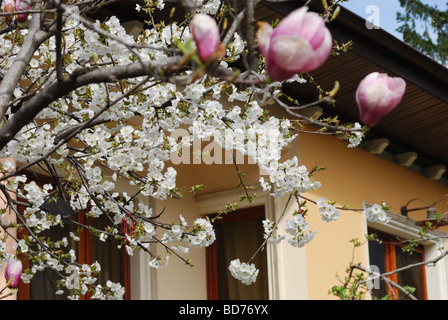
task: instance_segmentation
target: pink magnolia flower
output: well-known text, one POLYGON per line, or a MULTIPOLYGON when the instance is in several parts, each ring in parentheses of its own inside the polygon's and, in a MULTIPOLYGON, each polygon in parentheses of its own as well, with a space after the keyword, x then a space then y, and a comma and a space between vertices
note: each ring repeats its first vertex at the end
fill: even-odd
MULTIPOLYGON (((30 0, 26 1, 20 0, 16 0, 15 6, 15 10, 18 11, 24 11, 29 10, 31 9, 31 5, 27 4, 31 1, 30 0)), ((26 22, 28 18, 29 13, 25 13, 21 14, 18 14, 17 17, 18 21, 21 22, 26 22)))
POLYGON ((4 12, 13 12, 14 10, 15 4, 14 0, 6 0, 4 4, 4 12))
POLYGON ((22 273, 22 263, 18 260, 14 259, 10 259, 7 264, 5 271, 5 278, 7 282, 12 278, 11 282, 9 286, 11 288, 17 288, 19 283, 20 278, 22 273))
POLYGON ((206 14, 201 14, 197 13, 199 14, 195 14, 190 24, 190 28, 195 42, 197 47, 200 60, 203 62, 207 61, 212 54, 217 50, 219 46, 220 36, 219 29, 214 19, 206 14))
POLYGON ((327 60, 332 49, 333 43, 331 34, 325 25, 325 21, 316 12, 308 12, 308 7, 302 7, 288 14, 279 24, 274 30, 269 23, 263 22, 258 22, 259 28, 257 34, 259 48, 266 61, 267 72, 274 80, 281 81, 287 80, 296 74, 302 72, 311 71, 317 69, 327 60))
POLYGON ((396 77, 390 77, 384 73, 373 72, 366 76, 360 83, 357 89, 356 96, 356 100, 361 118, 362 122, 372 127, 376 125, 383 116, 395 108, 400 102, 406 90, 406 83, 402 78, 396 77))

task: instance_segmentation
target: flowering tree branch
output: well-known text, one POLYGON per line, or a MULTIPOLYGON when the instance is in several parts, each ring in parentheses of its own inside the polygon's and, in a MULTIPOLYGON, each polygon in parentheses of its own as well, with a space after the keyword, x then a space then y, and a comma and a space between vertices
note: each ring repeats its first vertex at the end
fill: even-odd
POLYGON ((34 15, 35 19, 32 19, 25 42, 24 42, 20 51, 11 66, 3 77, 0 87, 0 119, 3 119, 13 92, 26 68, 27 67, 35 52, 43 42, 45 42, 51 35, 51 33, 40 30, 40 13, 35 13, 34 15))
POLYGON ((0 148, 3 148, 30 120, 34 119, 39 112, 48 105, 78 88, 88 84, 108 82, 115 82, 122 79, 133 78, 149 75, 157 75, 163 73, 176 66, 176 62, 180 62, 180 57, 167 58, 165 61, 158 61, 154 67, 150 64, 144 66, 135 63, 104 68, 80 69, 69 76, 65 76, 61 81, 52 84, 45 88, 34 96, 17 111, 12 118, 7 121, 0 129, 0 148))
MULTIPOLYGON (((16 160, 17 166, 7 159, 1 166, 0 186, 6 205, 16 215, 16 225, 7 224, 1 214, 0 225, 9 235, 8 228, 17 227, 27 231, 28 237, 14 239, 14 252, 0 251, 0 258, 6 260, 20 255, 31 258, 42 270, 49 266, 60 276, 58 294, 68 288, 74 300, 90 291, 96 299, 121 298, 124 290, 120 284, 93 286, 99 266, 76 263, 75 251, 51 250, 56 247, 67 247, 68 240, 41 239, 41 232, 63 225, 66 219, 79 228, 69 236, 79 242, 79 230, 89 231, 103 242, 109 237, 115 237, 130 256, 138 248, 151 256, 150 267, 161 268, 167 266, 169 258, 153 254, 149 244, 160 246, 186 263, 193 265, 185 256, 191 247, 206 248, 216 239, 210 220, 201 218, 189 223, 181 214, 176 221, 162 221, 164 210, 156 214, 141 198, 165 199, 181 197, 182 190, 176 184, 176 170, 168 164, 197 138, 215 138, 222 148, 254 157, 257 165, 269 173, 260 180, 260 186, 274 197, 288 197, 288 205, 294 198, 298 207, 290 219, 286 219, 286 207, 277 222, 264 221, 265 237, 261 247, 269 243, 278 243, 287 237, 278 234, 278 224, 284 222, 291 246, 302 247, 312 240, 315 233, 308 224, 305 192, 321 187, 315 176, 318 169, 308 170, 296 157, 281 162, 281 150, 293 141, 303 120, 331 132, 347 134, 352 148, 360 143, 364 130, 359 123, 350 128, 302 116, 299 110, 332 101, 338 87, 319 100, 302 106, 291 106, 281 100, 279 94, 285 81, 302 81, 300 74, 319 68, 327 59, 334 45, 326 25, 335 17, 330 5, 323 17, 305 6, 294 11, 273 28, 268 22, 255 22, 255 7, 260 1, 246 0, 244 8, 236 13, 230 1, 184 1, 185 10, 189 13, 182 22, 159 23, 153 13, 164 8, 165 2, 146 0, 135 5, 135 9, 148 15, 147 25, 137 37, 129 35, 115 16, 102 21, 92 21, 85 16, 115 1, 45 1, 33 1, 33 9, 28 1, 5 0, 0 29, 0 50, 4 57, 0 61, 1 82, 0 87, 0 153, 2 158, 16 160), (272 98, 292 119, 280 119, 268 116, 262 105, 272 98), (44 204, 61 198, 68 206, 67 212, 51 213, 44 204), (100 229, 78 219, 82 215, 92 219, 103 218, 108 224, 106 228, 100 229), (38 171, 46 173, 51 182, 38 183, 24 173, 38 171), (125 192, 115 185, 119 179, 129 185, 125 192), (75 271, 77 286, 64 274, 75 271), (173 134, 185 128, 186 135, 177 140, 173 134), (217 21, 233 20, 228 28, 217 21)), ((371 126, 400 101, 403 87, 394 85, 401 81, 375 74, 363 84, 356 98, 362 115, 373 108, 376 113, 365 118, 371 126), (374 92, 373 96, 387 96, 386 102, 365 97, 365 92, 374 92)), ((248 263, 234 260, 229 267, 232 275, 246 284, 255 283, 258 270, 248 263)), ((340 208, 325 199, 308 202, 317 206, 325 222, 337 220, 340 208)), ((386 205, 377 205, 364 212, 370 220, 387 222, 386 205)), ((254 198, 245 183, 235 158, 233 158, 239 184, 244 187, 246 201, 254 198)), ((26 268, 20 278, 30 282, 36 271, 26 268)))

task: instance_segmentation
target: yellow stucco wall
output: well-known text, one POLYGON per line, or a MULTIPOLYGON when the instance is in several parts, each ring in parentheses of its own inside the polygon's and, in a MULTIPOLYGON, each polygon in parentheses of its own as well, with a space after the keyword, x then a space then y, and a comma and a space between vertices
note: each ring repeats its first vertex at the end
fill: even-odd
MULTIPOLYGON (((328 169, 314 175, 322 184, 322 188, 316 190, 305 195, 314 201, 322 197, 336 202, 338 206, 347 205, 352 208, 362 208, 364 202, 373 204, 380 203, 384 200, 391 205, 393 212, 400 213, 400 207, 413 198, 422 199, 410 207, 430 204, 435 199, 448 193, 447 187, 371 153, 359 148, 351 149, 347 148, 347 143, 331 136, 302 134, 284 155, 285 159, 296 155, 309 169, 315 165, 324 166, 328 169)), ((276 248, 277 259, 277 299, 335 299, 327 293, 333 285, 339 284, 338 276, 343 279, 350 262, 366 264, 364 247, 354 250, 350 240, 356 238, 363 239, 365 231, 365 220, 362 212, 350 212, 342 211, 338 221, 328 223, 321 220, 320 214, 314 205, 308 204, 309 213, 307 219, 311 230, 317 230, 315 238, 304 248, 294 248, 284 241, 276 248)), ((156 299, 206 299, 206 287, 205 250, 191 248, 188 257, 194 264, 193 268, 186 266, 172 254, 170 265, 165 269, 156 270, 154 289, 156 299)), ((178 172, 178 185, 187 187, 196 184, 204 184, 204 189, 197 194, 205 195, 237 188, 239 181, 233 165, 182 164, 174 166, 178 172)), ((162 221, 170 222, 181 214, 191 223, 201 215, 197 200, 191 193, 187 192, 181 200, 172 199, 162 202, 157 202, 156 211, 165 210, 162 221)), ((257 166, 248 164, 238 166, 245 175, 245 182, 249 185, 258 183, 259 171, 257 166)), ((275 202, 276 216, 280 215, 285 199, 280 199, 275 202)), ((414 219, 426 216, 426 211, 409 214, 414 219)), ((445 201, 438 207, 439 211, 446 210, 445 201)), ((157 254, 165 255, 164 250, 159 247, 157 254)), ((292 214, 294 207, 290 207, 286 218, 292 214)))
MULTIPOLYGON (((156 275, 155 292, 156 299, 198 299, 200 300, 207 299, 206 282, 206 249, 190 248, 189 254, 183 256, 193 261, 193 267, 186 266, 182 260, 178 259, 175 255, 171 255, 169 265, 167 268, 155 270, 156 275)), ((178 187, 188 187, 198 184, 202 184, 203 188, 196 194, 208 194, 237 188, 239 183, 239 179, 233 164, 218 164, 208 165, 203 164, 183 164, 172 166, 178 171, 177 182, 178 187)), ((190 225, 198 218, 204 216, 199 213, 199 209, 192 193, 185 191, 181 199, 171 199, 164 201, 157 201, 156 206, 156 213, 165 210, 160 220, 168 223, 178 219, 180 213, 190 225)), ((258 166, 244 164, 238 166, 246 175, 244 180, 248 185, 252 185, 258 182, 258 166)), ((162 257, 166 255, 164 249, 158 245, 157 251, 162 257)))
MULTIPOLYGON (((416 198, 421 200, 411 203, 410 208, 428 205, 448 193, 448 187, 420 175, 360 148, 352 149, 347 149, 347 143, 332 137, 304 134, 300 136, 301 158, 302 162, 310 167, 317 165, 324 166, 328 169, 316 175, 317 180, 321 181, 322 187, 318 190, 308 195, 315 200, 323 196, 328 200, 338 201, 337 205, 347 205, 351 208, 362 208, 363 202, 380 204, 384 199, 391 207, 393 212, 400 214, 400 207, 404 205, 410 200, 416 198)), ((310 207, 309 224, 318 232, 312 242, 306 247, 307 253, 306 258, 308 277, 309 299, 329 299, 328 290, 334 285, 339 285, 336 272, 343 281, 345 275, 344 271, 352 259, 353 246, 349 241, 355 238, 363 239, 365 227, 362 213, 341 211, 340 220, 329 223, 322 221, 315 207, 310 207)), ((361 248, 356 248, 354 258, 355 263, 361 262, 365 264, 365 250, 361 248)), ((410 213, 409 217, 417 220, 426 216, 426 210, 410 213)), ((436 207, 441 212, 447 211, 446 200, 436 207)))

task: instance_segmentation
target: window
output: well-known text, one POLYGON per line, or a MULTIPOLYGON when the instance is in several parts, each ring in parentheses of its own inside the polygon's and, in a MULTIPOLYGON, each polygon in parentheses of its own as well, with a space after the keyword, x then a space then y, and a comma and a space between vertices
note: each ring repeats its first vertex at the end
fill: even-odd
POLYGON ((263 229, 262 222, 265 217, 264 207, 254 207, 233 212, 220 219, 215 220, 216 241, 207 249, 208 298, 212 300, 220 299, 231 300, 269 300, 268 283, 267 257, 266 250, 261 250, 252 261, 259 270, 259 272, 256 283, 249 286, 243 284, 238 280, 234 279, 229 272, 228 267, 233 259, 239 258, 243 262, 248 262, 253 255, 262 243, 263 237, 263 229))
MULTIPOLYGON (((404 252, 402 241, 398 241, 396 237, 369 228, 368 232, 377 234, 381 242, 369 240, 369 251, 370 265, 378 268, 380 273, 388 272, 413 264, 425 261, 424 250, 421 246, 414 249, 413 253, 404 252)), ((397 273, 390 275, 389 278, 403 287, 407 285, 416 289, 413 295, 420 300, 427 300, 425 274, 425 266, 419 266, 406 269, 397 273)), ((377 298, 381 298, 388 295, 393 299, 406 299, 403 293, 397 289, 389 286, 382 280, 379 286, 372 291, 373 296, 377 298)))
MULTIPOLYGON (((64 227, 56 226, 42 232, 38 235, 48 237, 54 241, 61 240, 64 236, 69 240, 69 244, 66 249, 67 252, 71 249, 75 250, 78 260, 77 262, 81 264, 93 264, 96 260, 100 264, 101 268, 97 282, 103 285, 109 280, 119 283, 126 288, 125 299, 129 299, 129 277, 128 279, 129 258, 123 249, 117 249, 119 241, 109 237, 106 242, 102 242, 95 236, 84 230, 78 233, 79 241, 72 240, 70 236, 70 232, 75 232, 78 227, 75 223, 65 220, 64 227)), ((37 272, 29 284, 19 283, 18 300, 65 300, 69 294, 69 291, 62 295, 56 295, 56 281, 60 278, 56 272, 49 267, 37 272)), ((61 214, 66 217, 71 210, 69 204, 61 198, 47 200, 42 207, 52 214, 61 214)), ((83 214, 79 213, 76 221, 81 224, 87 224, 99 229, 104 228, 107 217, 102 216, 94 219, 88 218, 83 214)), ((26 257, 22 256, 24 269, 30 268, 30 261, 26 257)), ((18 209, 21 214, 23 214, 25 207, 20 205, 18 209)), ((88 294, 79 299, 89 299, 90 295, 88 294)), ((26 231, 24 231, 19 236, 23 237, 26 231)), ((43 181, 39 178, 39 182, 43 181)))

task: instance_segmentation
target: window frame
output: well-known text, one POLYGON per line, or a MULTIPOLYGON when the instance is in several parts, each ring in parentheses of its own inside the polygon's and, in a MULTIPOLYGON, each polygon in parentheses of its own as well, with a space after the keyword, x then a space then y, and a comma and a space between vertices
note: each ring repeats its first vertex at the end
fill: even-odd
MULTIPOLYGON (((206 259, 207 281, 207 300, 219 300, 218 294, 219 290, 218 285, 218 271, 217 258, 216 241, 206 248, 206 259)), ((227 214, 220 219, 216 219, 213 224, 216 225, 223 225, 235 222, 242 221, 246 221, 254 219, 265 218, 265 210, 264 206, 255 206, 242 209, 239 209, 233 212, 227 214)), ((208 215, 206 216, 211 219, 219 215, 217 213, 208 215)), ((268 290, 269 293, 269 287, 268 290)))
MULTIPOLYGON (((227 203, 238 203, 238 209, 243 209, 260 206, 264 206, 265 212, 265 217, 273 221, 277 221, 277 212, 280 212, 279 207, 279 202, 273 197, 271 197, 269 192, 261 189, 261 187, 256 187, 252 191, 257 194, 252 203, 242 202, 240 200, 245 193, 239 189, 224 190, 195 196, 195 202, 198 208, 198 214, 203 217, 219 212, 224 209, 227 203)), ((278 262, 281 252, 279 252, 278 245, 266 245, 268 276, 268 286, 269 300, 275 300, 282 299, 281 295, 280 284, 282 279, 281 274, 281 267, 278 262)), ((209 282, 208 275, 205 276, 205 281, 209 282)))
MULTIPOLYGON (((396 245, 401 248, 405 246, 402 242, 397 241, 394 237, 395 236, 369 227, 368 230, 369 234, 376 234, 380 240, 382 240, 385 247, 385 272, 391 272, 397 269, 396 245)), ((423 294, 424 300, 427 300, 428 295, 427 294, 426 271, 424 266, 421 266, 422 277, 423 283, 423 294)), ((394 301, 399 295, 398 288, 387 286, 387 293, 394 301)), ((423 246, 420 245, 414 248, 414 252, 421 254, 422 258, 421 262, 425 261, 425 250, 423 246)), ((394 282, 398 284, 398 276, 397 272, 392 274, 387 277, 394 282)))
MULTIPOLYGON (((368 229, 371 228, 387 234, 393 235, 403 239, 412 239, 416 237, 421 227, 417 226, 414 219, 389 211, 387 213, 390 218, 389 223, 374 222, 368 221, 364 215, 363 219, 364 223, 364 234, 368 234, 368 229)), ((427 300, 444 300, 448 299, 448 257, 442 258, 436 264, 429 267, 425 264, 426 296, 427 300)), ((448 248, 447 234, 440 230, 428 231, 428 239, 421 244, 424 251, 424 257, 425 261, 431 261, 439 257, 440 253, 439 248, 443 247, 448 248)), ((366 244, 365 249, 366 264, 370 266, 369 250, 366 244)), ((363 208, 367 208, 372 205, 364 201, 363 208)))

